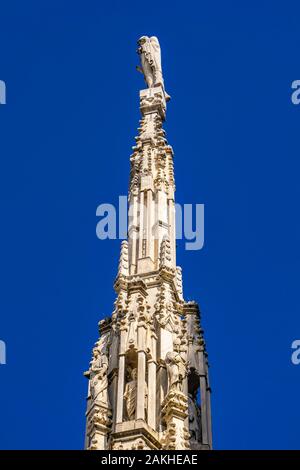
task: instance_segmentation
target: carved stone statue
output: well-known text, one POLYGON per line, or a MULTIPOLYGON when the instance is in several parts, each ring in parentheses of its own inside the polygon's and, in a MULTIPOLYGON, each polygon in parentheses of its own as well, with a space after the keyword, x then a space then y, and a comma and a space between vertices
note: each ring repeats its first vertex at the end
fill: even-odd
POLYGON ((90 366, 90 368, 86 375, 90 378, 90 389, 91 399, 99 401, 108 405, 108 395, 107 391, 108 387, 107 371, 108 367, 108 361, 106 353, 106 346, 105 339, 101 338, 98 344, 93 350, 93 357, 90 366))
POLYGON ((169 385, 168 390, 173 390, 182 391, 182 386, 183 380, 186 376, 186 365, 181 356, 179 352, 171 351, 166 354, 165 362, 166 364, 168 376, 168 381, 169 385))
MULTIPOLYGON (((157 86, 161 86, 164 91, 164 84, 162 72, 161 59, 161 52, 159 42, 156 36, 149 37, 147 36, 142 36, 138 41, 138 46, 139 46, 137 51, 140 56, 141 63, 141 67, 136 68, 143 73, 146 84, 150 88, 157 86)), ((170 99, 169 95, 165 94, 166 99, 170 99)))
MULTIPOLYGON (((127 383, 125 387, 125 392, 124 397, 126 405, 127 416, 129 420, 133 420, 135 419, 135 415, 137 403, 137 370, 135 367, 131 372, 131 376, 132 380, 127 383)), ((148 395, 147 384, 145 383, 145 408, 147 411, 147 401, 148 395)))
POLYGON ((188 394, 188 400, 189 422, 189 427, 190 435, 191 439, 197 442, 201 442, 201 412, 195 398, 192 394, 188 394))

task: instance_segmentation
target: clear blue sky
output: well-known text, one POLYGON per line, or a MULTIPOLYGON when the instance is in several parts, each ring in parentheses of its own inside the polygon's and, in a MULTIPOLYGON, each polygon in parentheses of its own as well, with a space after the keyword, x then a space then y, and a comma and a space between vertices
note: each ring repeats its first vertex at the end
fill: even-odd
POLYGON ((205 248, 199 251, 185 251, 182 243, 178 241, 178 262, 183 269, 185 299, 197 299, 201 305, 211 367, 214 445, 218 449, 299 448, 299 406, 300 366, 293 366, 290 360, 292 340, 300 338, 300 303, 299 142, 300 108, 290 103, 291 82, 300 78, 299 41, 300 2, 271 0, 233 1, 167 1, 153 3, 138 1, 0 1, 0 78, 7 83, 7 106, 0 106, 1 157, 0 188, 1 220, 1 255, 0 338, 7 343, 7 365, 0 367, 0 448, 45 449, 80 449, 84 441, 86 381, 82 374, 88 366, 92 346, 97 337, 97 321, 111 314, 115 297, 112 286, 116 272, 120 241, 99 241, 96 237, 96 207, 103 202, 117 203, 119 195, 127 192, 130 153, 138 125, 138 90, 143 87, 143 79, 136 71, 136 39, 144 34, 158 36, 161 41, 166 88, 171 95, 166 126, 168 140, 175 152, 176 199, 179 203, 205 203, 205 248))

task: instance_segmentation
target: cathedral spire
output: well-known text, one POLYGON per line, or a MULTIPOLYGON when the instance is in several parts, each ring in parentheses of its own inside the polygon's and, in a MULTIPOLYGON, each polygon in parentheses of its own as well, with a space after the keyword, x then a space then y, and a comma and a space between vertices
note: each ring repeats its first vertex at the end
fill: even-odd
POLYGON ((112 317, 100 322, 100 339, 95 345, 89 370, 85 374, 89 379, 87 414, 86 449, 211 449, 210 392, 207 357, 198 305, 194 302, 184 302, 181 267, 176 266, 175 222, 175 185, 172 147, 168 144, 163 126, 166 116, 166 106, 170 98, 165 89, 161 64, 160 46, 156 37, 143 36, 138 42, 141 65, 147 88, 140 91, 140 106, 141 118, 130 161, 128 240, 122 242, 117 277, 114 285, 117 296, 112 317))

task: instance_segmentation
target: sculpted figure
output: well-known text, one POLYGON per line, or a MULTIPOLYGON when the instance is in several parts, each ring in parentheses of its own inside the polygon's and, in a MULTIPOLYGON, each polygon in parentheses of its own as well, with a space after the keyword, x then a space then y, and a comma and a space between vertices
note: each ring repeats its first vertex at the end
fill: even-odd
POLYGON ((102 402, 109 406, 108 389, 108 380, 107 376, 108 370, 108 359, 107 355, 108 335, 103 335, 96 344, 93 350, 93 354, 89 370, 83 374, 89 379, 89 398, 93 401, 97 399, 102 402))
POLYGON ((165 362, 167 367, 169 390, 175 390, 182 391, 182 382, 186 375, 186 366, 179 352, 172 351, 166 354, 165 362))
POLYGON ((108 404, 108 395, 107 391, 108 387, 107 371, 108 367, 108 360, 106 354, 101 353, 101 352, 98 348, 94 348, 93 353, 93 357, 90 368, 89 372, 90 382, 90 391, 92 400, 98 400, 108 404))
POLYGON ((199 442, 201 441, 201 412, 197 404, 195 397, 191 394, 189 392, 188 399, 189 423, 189 429, 191 437, 191 439, 196 441, 199 442))
MULTIPOLYGON (((150 88, 157 86, 162 86, 164 91, 164 84, 162 72, 161 59, 161 52, 159 42, 156 36, 149 37, 147 36, 142 36, 138 41, 138 46, 139 46, 137 51, 140 56, 141 64, 141 68, 137 67, 139 71, 143 73, 146 84, 150 88)), ((166 94, 166 99, 171 98, 166 94)))
MULTIPOLYGON (((137 402, 137 370, 138 369, 134 368, 131 373, 131 376, 132 380, 127 383, 125 387, 125 391, 124 398, 125 399, 127 415, 129 420, 133 420, 135 419, 135 415, 137 402)), ((147 400, 148 394, 147 385, 145 382, 145 389, 144 387, 145 395, 145 409, 147 409, 147 400)))

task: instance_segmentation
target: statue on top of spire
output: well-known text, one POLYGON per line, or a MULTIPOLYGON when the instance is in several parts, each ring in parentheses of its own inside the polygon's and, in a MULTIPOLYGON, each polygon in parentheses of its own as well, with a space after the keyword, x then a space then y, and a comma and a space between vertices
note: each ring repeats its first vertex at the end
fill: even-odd
POLYGON ((138 46, 137 52, 140 56, 141 63, 141 67, 136 68, 143 74, 146 83, 149 88, 161 86, 165 94, 166 101, 170 99, 170 96, 165 92, 164 83, 162 72, 161 59, 161 51, 159 42, 157 37, 154 36, 150 37, 146 36, 142 36, 138 41, 138 46))

